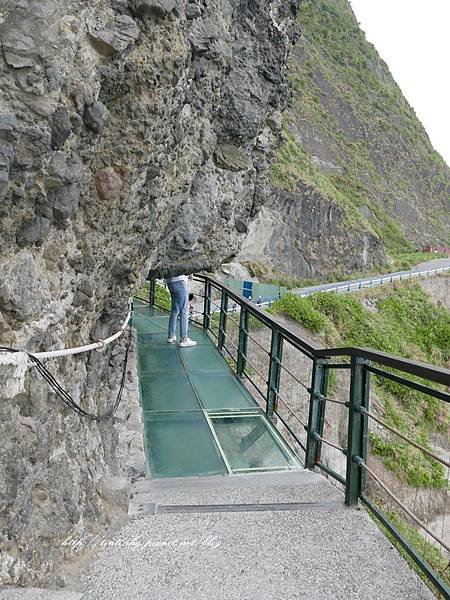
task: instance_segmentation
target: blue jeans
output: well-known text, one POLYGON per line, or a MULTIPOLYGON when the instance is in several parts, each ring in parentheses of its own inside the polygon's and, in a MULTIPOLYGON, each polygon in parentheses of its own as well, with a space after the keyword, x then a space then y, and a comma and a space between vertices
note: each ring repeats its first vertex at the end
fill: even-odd
POLYGON ((188 313, 188 289, 186 281, 176 281, 174 282, 169 282, 168 286, 171 296, 172 308, 169 320, 168 334, 170 338, 175 335, 177 319, 178 315, 180 315, 180 337, 183 338, 187 337, 188 321, 189 314, 188 313))

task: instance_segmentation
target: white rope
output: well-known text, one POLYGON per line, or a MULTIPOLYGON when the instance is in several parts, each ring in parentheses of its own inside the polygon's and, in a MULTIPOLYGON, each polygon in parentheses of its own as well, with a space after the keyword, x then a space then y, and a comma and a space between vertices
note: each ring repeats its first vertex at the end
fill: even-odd
POLYGON ((64 356, 68 356, 95 350, 103 350, 106 346, 120 337, 126 329, 132 314, 132 301, 130 298, 128 313, 124 322, 118 331, 114 334, 107 338, 84 346, 73 348, 69 348, 58 350, 45 352, 29 353, 40 360, 42 360, 64 356))

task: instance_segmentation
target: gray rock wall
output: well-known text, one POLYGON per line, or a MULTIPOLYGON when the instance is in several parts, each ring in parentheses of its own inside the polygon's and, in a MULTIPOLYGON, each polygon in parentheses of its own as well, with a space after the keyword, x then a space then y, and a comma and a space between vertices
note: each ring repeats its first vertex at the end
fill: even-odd
POLYGON ((287 192, 271 187, 266 193, 268 197, 255 220, 250 223, 248 233, 237 258, 241 263, 252 263, 261 265, 275 273, 306 278, 325 277, 331 273, 341 273, 346 274, 359 270, 371 269, 384 259, 384 251, 380 239, 368 230, 357 230, 346 222, 347 216, 337 203, 332 202, 313 187, 299 182, 297 192, 287 192))
MULTIPOLYGON (((0 344, 37 351, 77 345, 111 333, 125 313, 127 298, 149 271, 160 274, 213 268, 237 252, 255 208, 254 199, 263 180, 269 153, 279 139, 280 115, 287 95, 286 61, 294 31, 295 0, 210 0, 189 3, 177 0, 94 0, 85 3, 72 0, 2 0, 0 15, 0 344)), ((57 544, 74 530, 107 526, 110 518, 99 491, 101 480, 122 473, 120 437, 112 421, 98 424, 83 420, 62 405, 32 371, 27 374, 25 391, 11 399, 0 396, 0 542, 2 549, 1 577, 4 583, 42 582, 63 553, 57 544)), ((111 388, 120 369, 120 354, 92 354, 52 361, 48 366, 73 396, 88 410, 103 412, 112 402, 111 388)))

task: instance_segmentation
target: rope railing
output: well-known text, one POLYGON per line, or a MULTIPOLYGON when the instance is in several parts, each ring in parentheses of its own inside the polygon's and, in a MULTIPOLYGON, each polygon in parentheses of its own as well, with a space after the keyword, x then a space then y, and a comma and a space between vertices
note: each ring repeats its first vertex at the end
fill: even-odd
POLYGON ((444 459, 435 454, 431 451, 426 448, 413 440, 375 416, 374 414, 363 408, 362 407, 361 412, 379 424, 399 437, 433 459, 447 467, 450 468, 450 461, 444 459))
POLYGON ((400 500, 374 472, 373 470, 369 468, 364 460, 359 457, 355 457, 355 462, 362 468, 370 474, 371 476, 389 496, 393 500, 397 503, 398 506, 432 538, 440 544, 446 551, 450 553, 450 546, 445 541, 440 538, 420 519, 400 500))
POLYGON ((79 347, 45 352, 33 353, 33 356, 42 360, 78 354, 95 350, 102 350, 109 344, 113 342, 121 336, 125 330, 131 318, 132 311, 131 307, 123 324, 117 332, 109 337, 91 344, 79 347))
MULTIPOLYGON (((57 350, 41 352, 24 352, 29 356, 35 357, 39 360, 43 360, 78 354, 95 350, 101 351, 108 345, 120 337, 126 329, 132 316, 133 308, 133 303, 131 298, 128 305, 128 313, 123 323, 117 332, 107 338, 97 341, 93 343, 77 347, 68 348, 57 350)), ((1 348, 2 351, 7 352, 9 348, 1 348)), ((14 349, 14 353, 18 352, 14 349)))
POLYGON ((288 404, 280 395, 276 390, 274 390, 278 400, 279 401, 286 407, 291 414, 302 426, 306 431, 307 427, 306 424, 302 422, 302 421, 295 412, 288 404))
POLYGON ((276 359, 276 361, 282 369, 286 372, 300 385, 307 391, 310 392, 310 390, 309 386, 300 380, 299 380, 297 376, 292 373, 280 360, 276 359))
POLYGON ((113 416, 119 407, 122 397, 123 390, 125 382, 129 350, 131 345, 132 335, 132 326, 133 302, 130 298, 128 312, 125 320, 119 330, 114 334, 104 339, 88 345, 48 352, 37 353, 33 353, 14 348, 4 347, 0 347, 3 357, 10 355, 11 357, 21 355, 26 357, 25 368, 30 365, 34 365, 37 371, 41 376, 53 390, 58 398, 69 408, 80 415, 89 419, 100 422, 105 420, 113 416), (118 339, 126 329, 130 325, 128 338, 125 349, 125 354, 121 378, 119 388, 116 399, 110 409, 103 413, 97 414, 88 412, 79 404, 75 401, 72 397, 63 387, 41 361, 41 359, 47 359, 78 354, 94 350, 103 349, 109 344, 118 339))

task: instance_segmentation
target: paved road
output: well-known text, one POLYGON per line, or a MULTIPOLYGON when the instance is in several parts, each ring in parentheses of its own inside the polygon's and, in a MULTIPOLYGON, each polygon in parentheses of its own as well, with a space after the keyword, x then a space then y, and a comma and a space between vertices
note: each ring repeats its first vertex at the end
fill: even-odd
POLYGON ((350 280, 294 289, 292 292, 301 296, 306 296, 315 293, 329 291, 347 292, 394 282, 419 276, 425 276, 429 271, 431 276, 438 269, 450 269, 450 258, 448 259, 439 259, 418 264, 410 270, 396 272, 350 280))
MULTIPOLYGON (((297 288, 290 291, 302 297, 317 293, 331 291, 336 291, 340 293, 352 292, 373 287, 420 276, 426 276, 428 272, 432 276, 439 269, 445 269, 450 270, 450 258, 446 259, 438 259, 421 263, 413 267, 411 270, 401 271, 357 279, 350 280, 317 285, 303 288, 297 288)), ((196 320, 200 320, 203 313, 203 302, 194 302, 194 312, 196 320)), ((270 305, 278 297, 274 297, 262 303, 262 306, 270 305)), ((211 305, 211 312, 215 313, 219 312, 219 306, 211 305)), ((241 310, 238 306, 237 310, 241 310)))

